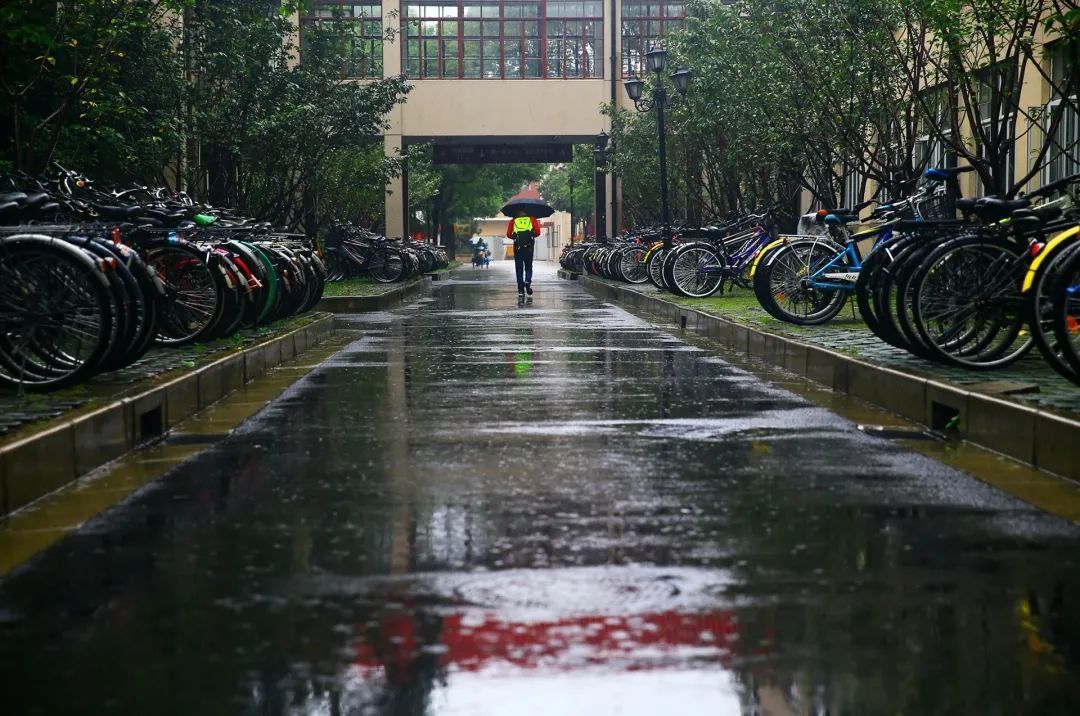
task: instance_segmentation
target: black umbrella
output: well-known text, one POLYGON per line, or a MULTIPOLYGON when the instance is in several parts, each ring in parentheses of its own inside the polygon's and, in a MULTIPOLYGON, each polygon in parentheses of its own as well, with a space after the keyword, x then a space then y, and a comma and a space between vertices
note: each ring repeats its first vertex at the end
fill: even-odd
POLYGON ((556 210, 541 199, 527 198, 520 198, 506 204, 500 211, 505 215, 511 217, 516 216, 518 212, 524 212, 525 215, 537 218, 545 218, 551 216, 556 210))

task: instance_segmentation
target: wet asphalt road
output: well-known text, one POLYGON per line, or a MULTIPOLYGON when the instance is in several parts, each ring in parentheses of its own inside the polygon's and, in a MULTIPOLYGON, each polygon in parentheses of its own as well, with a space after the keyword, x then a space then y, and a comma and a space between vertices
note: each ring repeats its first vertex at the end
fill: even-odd
POLYGON ((1076 714, 1079 702, 1078 528, 891 443, 862 435, 850 423, 592 297, 539 266, 534 302, 517 307, 509 267, 460 271, 426 302, 399 312, 350 319, 365 334, 232 434, 0 582, 0 681, 4 714, 501 714, 1076 714))

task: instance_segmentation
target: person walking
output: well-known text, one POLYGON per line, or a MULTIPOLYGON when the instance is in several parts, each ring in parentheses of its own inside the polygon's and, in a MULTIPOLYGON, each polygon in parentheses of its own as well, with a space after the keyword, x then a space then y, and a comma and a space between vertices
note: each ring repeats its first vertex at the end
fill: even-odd
POLYGON ((536 218, 528 216, 524 211, 518 210, 514 218, 509 221, 506 236, 514 240, 514 258, 519 300, 523 300, 526 293, 531 296, 533 292, 531 285, 535 239, 542 233, 539 224, 536 218))

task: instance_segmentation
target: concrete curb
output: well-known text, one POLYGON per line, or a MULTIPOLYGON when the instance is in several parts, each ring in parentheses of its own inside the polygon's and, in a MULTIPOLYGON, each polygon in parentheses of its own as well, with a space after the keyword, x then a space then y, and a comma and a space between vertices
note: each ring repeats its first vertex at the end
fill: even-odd
POLYGON ((975 391, 931 377, 907 374, 812 344, 775 334, 589 277, 583 275, 581 285, 595 296, 668 318, 679 327, 717 340, 731 350, 777 365, 822 384, 835 391, 862 399, 934 429, 943 429, 954 418, 960 438, 1042 470, 1080 481, 1080 455, 1074 447, 1080 440, 1080 422, 1067 417, 975 391))
POLYGON ((58 489, 142 444, 159 437, 178 423, 276 366, 326 339, 333 330, 334 316, 325 316, 307 325, 217 360, 163 384, 158 384, 112 402, 90 413, 63 422, 0 448, 0 516, 8 514, 58 489))
POLYGON ((334 296, 322 298, 315 309, 332 313, 353 313, 372 312, 386 310, 396 307, 417 294, 430 290, 431 281, 425 275, 395 288, 383 294, 376 296, 334 296))

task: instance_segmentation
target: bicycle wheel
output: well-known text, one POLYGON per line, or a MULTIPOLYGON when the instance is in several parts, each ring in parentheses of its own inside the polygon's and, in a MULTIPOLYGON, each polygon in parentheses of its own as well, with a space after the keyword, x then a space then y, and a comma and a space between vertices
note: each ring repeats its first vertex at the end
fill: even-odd
POLYGON ((683 244, 672 252, 672 256, 664 264, 665 282, 672 292, 686 297, 699 298, 710 296, 723 285, 723 273, 726 267, 726 261, 721 251, 710 245, 703 243, 683 244))
MULTIPOLYGON (((60 239, 74 246, 98 263, 108 284, 113 307, 113 323, 109 349, 98 360, 97 370, 112 370, 125 364, 125 355, 136 334, 139 310, 135 306, 138 290, 134 280, 127 268, 118 260, 109 246, 90 236, 73 237, 60 239)), ((43 363, 61 373, 80 363, 78 357, 67 354, 57 345, 44 342, 36 347, 37 354, 43 363)))
POLYGON ((129 349, 128 356, 129 364, 141 359, 151 347, 157 334, 157 326, 161 301, 164 295, 163 285, 154 272, 143 260, 137 251, 126 245, 118 244, 123 260, 138 284, 142 297, 141 305, 143 312, 139 317, 139 326, 138 333, 129 349))
POLYGON ((646 261, 646 271, 648 279, 655 287, 662 289, 666 287, 663 282, 662 271, 664 258, 666 251, 661 247, 651 249, 646 261))
POLYGON ((224 284, 219 312, 219 317, 211 337, 216 338, 224 338, 233 335, 243 323, 247 299, 247 279, 244 273, 234 261, 234 256, 223 250, 211 253, 211 264, 219 273, 224 284))
POLYGON ((211 336, 221 311, 226 288, 218 271, 212 270, 204 258, 204 253, 190 243, 154 244, 144 247, 146 262, 153 267, 165 288, 165 297, 161 305, 157 339, 161 343, 169 345, 184 345, 204 340, 211 336))
POLYGON ((913 239, 898 247, 897 252, 890 262, 879 271, 876 289, 873 297, 875 311, 880 320, 880 334, 890 343, 920 357, 932 360, 931 355, 921 342, 916 331, 907 319, 905 299, 906 287, 914 271, 920 264, 925 252, 933 248, 924 241, 913 239))
POLYGON ((1061 289, 1061 282, 1065 280, 1063 272, 1071 257, 1080 247, 1080 235, 1074 229, 1064 232, 1047 243, 1030 268, 1022 290, 1025 294, 1025 304, 1028 326, 1036 346, 1050 366, 1061 375, 1075 382, 1080 382, 1080 372, 1074 370, 1064 354, 1064 349, 1053 328, 1054 316, 1054 298, 1061 289))
POLYGON ((1080 252, 1073 252, 1065 264, 1051 293, 1052 309, 1052 326, 1061 354, 1076 374, 1080 375, 1080 252))
POLYGON ((1025 318, 1020 292, 1020 283, 1027 264, 1025 251, 1015 244, 1001 239, 970 237, 951 241, 929 253, 911 279, 909 288, 911 321, 923 344, 937 361, 974 369, 987 369, 1008 365, 1023 356, 1032 346, 1031 336, 1024 332, 1025 318))
POLYGON ((799 325, 817 325, 831 320, 842 310, 847 297, 845 291, 825 289, 815 286, 811 277, 836 257, 841 249, 833 245, 816 241, 790 243, 776 248, 770 253, 769 260, 758 265, 754 275, 754 290, 759 302, 768 313, 777 319, 799 325))
POLYGON ((306 267, 309 271, 312 287, 309 293, 307 302, 300 309, 301 312, 306 312, 314 309, 321 299, 325 290, 326 276, 325 266, 317 254, 313 252, 309 252, 304 255, 307 261, 306 267))
POLYGON ((94 260, 79 248, 45 235, 15 235, 0 242, 0 383, 32 390, 47 390, 71 385, 89 377, 99 368, 99 362, 109 351, 115 338, 114 323, 116 309, 107 280, 94 260), (58 355, 65 357, 61 364, 53 359, 58 355))
POLYGON ((648 281, 647 272, 645 262, 646 250, 642 245, 634 244, 621 250, 621 259, 620 270, 625 281, 634 284, 640 284, 648 281))
POLYGON ((390 283, 402 280, 405 276, 406 267, 404 257, 395 250, 388 249, 375 254, 369 266, 369 270, 373 279, 381 283, 390 283))

